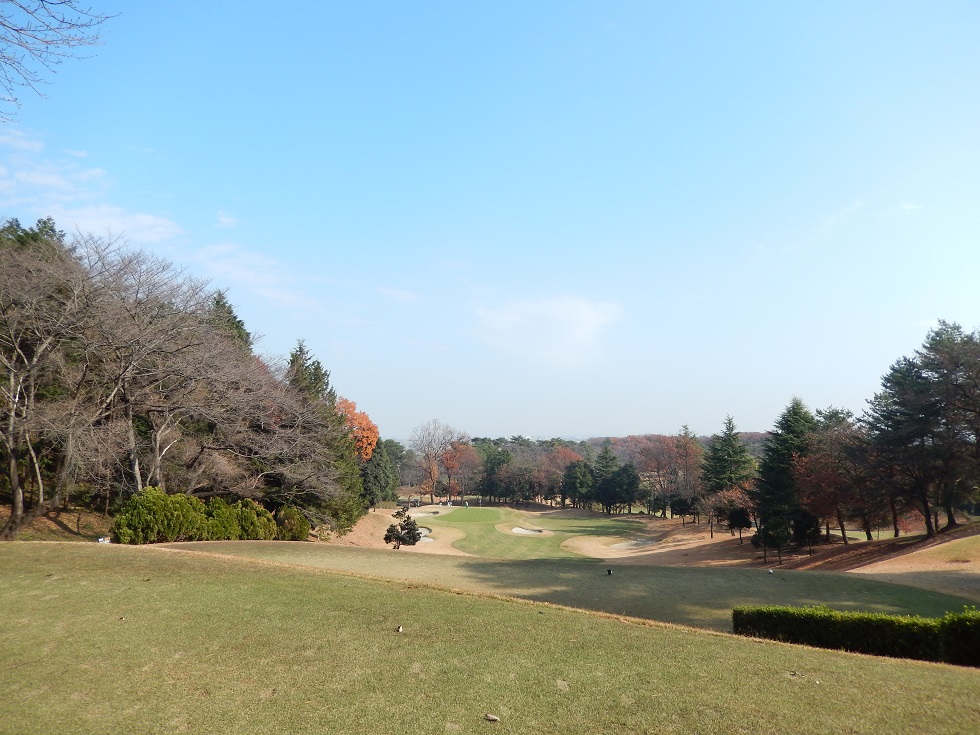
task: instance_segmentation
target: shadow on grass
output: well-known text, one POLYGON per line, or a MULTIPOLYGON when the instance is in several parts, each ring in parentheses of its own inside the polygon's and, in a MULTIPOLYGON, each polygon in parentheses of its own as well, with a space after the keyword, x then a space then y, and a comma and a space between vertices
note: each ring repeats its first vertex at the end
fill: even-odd
POLYGON ((715 569, 627 566, 614 566, 594 563, 549 561, 481 562, 467 560, 465 571, 472 575, 474 586, 499 594, 596 611, 726 631, 731 630, 731 608, 740 605, 810 605, 825 604, 836 609, 937 616, 951 610, 960 610, 967 600, 957 597, 833 574, 778 572, 772 574, 754 569, 715 569))
POLYGON ((959 610, 970 602, 964 598, 877 581, 856 575, 808 571, 803 572, 721 568, 667 567, 606 564, 598 561, 530 560, 511 561, 422 554, 404 554, 396 551, 284 542, 200 542, 168 546, 326 569, 478 593, 485 593, 563 605, 570 607, 724 631, 731 629, 731 609, 738 605, 806 605, 825 604, 837 609, 933 616, 959 610))
POLYGON ((953 570, 932 570, 926 571, 922 570, 908 571, 862 573, 861 576, 879 581, 931 590, 942 593, 961 596, 969 600, 975 605, 980 604, 980 573, 953 570))

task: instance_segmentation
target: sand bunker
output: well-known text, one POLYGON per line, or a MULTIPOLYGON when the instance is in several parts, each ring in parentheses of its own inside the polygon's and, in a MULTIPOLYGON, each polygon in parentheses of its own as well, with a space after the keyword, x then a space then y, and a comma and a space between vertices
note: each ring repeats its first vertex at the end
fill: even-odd
POLYGON ((654 539, 644 538, 613 544, 607 548, 616 549, 614 550, 633 551, 646 549, 658 542, 654 539))
POLYGON ((432 529, 428 527, 420 526, 418 528, 419 533, 424 537, 428 536, 432 533, 432 529))
POLYGON ((526 536, 553 536, 554 532, 550 530, 546 529, 523 527, 517 526, 512 527, 506 523, 495 524, 496 531, 506 534, 512 534, 526 536))

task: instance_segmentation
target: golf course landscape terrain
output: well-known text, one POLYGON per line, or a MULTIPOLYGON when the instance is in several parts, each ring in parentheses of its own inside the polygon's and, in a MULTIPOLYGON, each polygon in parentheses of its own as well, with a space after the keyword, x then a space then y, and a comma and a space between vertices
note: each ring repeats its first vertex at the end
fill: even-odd
MULTIPOLYGON (((886 582, 863 573, 775 570, 770 575, 747 541, 666 520, 569 511, 432 507, 412 510, 432 540, 395 551, 378 543, 392 511, 369 513, 352 533, 333 542, 207 542, 137 547, 88 543, 26 542, 0 545, 0 649, 1 733, 473 733, 972 733, 980 728, 980 672, 974 669, 821 650, 730 636, 731 607, 742 604, 827 604, 836 608, 932 616, 970 604, 973 592, 957 595, 886 582)), ((902 565, 929 567, 931 575, 977 575, 979 535, 905 555, 902 565)))

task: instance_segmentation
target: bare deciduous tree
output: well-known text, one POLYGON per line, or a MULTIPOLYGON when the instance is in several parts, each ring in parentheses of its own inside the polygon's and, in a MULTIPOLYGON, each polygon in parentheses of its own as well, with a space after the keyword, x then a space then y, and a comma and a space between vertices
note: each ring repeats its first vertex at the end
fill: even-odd
POLYGON ((422 491, 430 493, 430 502, 434 502, 435 488, 439 478, 442 459, 451 448, 454 442, 469 441, 469 436, 450 426, 434 420, 418 426, 414 429, 410 442, 411 448, 416 452, 418 461, 423 470, 425 479, 422 484, 422 491))
MULTIPOLYGON (((1 0, 0 5, 0 84, 4 91, 0 102, 19 107, 18 88, 27 88, 41 95, 38 87, 44 80, 44 71, 50 72, 66 58, 78 58, 80 48, 96 45, 101 42, 101 29, 104 22, 113 16, 99 14, 75 0, 1 0)), ((10 120, 10 115, 0 110, 0 120, 10 120)))
POLYGON ((285 365, 269 366, 210 312, 217 300, 205 283, 189 278, 169 263, 141 252, 127 251, 114 242, 80 236, 70 242, 47 221, 28 231, 13 221, 0 229, 0 455, 6 468, 0 481, 11 497, 11 515, 0 538, 12 538, 22 526, 59 504, 74 481, 83 480, 108 500, 115 486, 134 491, 149 483, 200 496, 229 495, 262 499, 274 507, 299 504, 312 520, 322 522, 360 498, 348 498, 337 480, 337 453, 343 428, 332 408, 311 399, 287 380, 285 365))

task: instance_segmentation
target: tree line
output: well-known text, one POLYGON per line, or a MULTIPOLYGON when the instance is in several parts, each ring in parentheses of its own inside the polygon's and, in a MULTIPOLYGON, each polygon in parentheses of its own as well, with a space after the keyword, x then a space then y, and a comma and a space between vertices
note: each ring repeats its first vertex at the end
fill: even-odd
POLYGON ((833 526, 847 544, 846 524, 857 525, 870 540, 873 529, 888 525, 898 537, 909 512, 921 518, 930 536, 939 529, 941 515, 947 527, 957 526, 957 508, 975 510, 980 480, 980 334, 941 321, 912 357, 901 357, 884 375, 880 389, 861 416, 835 406, 812 411, 798 398, 793 398, 767 434, 739 432, 730 416, 719 433, 708 438, 697 437, 686 426, 675 436, 649 435, 572 442, 564 439, 532 440, 525 437, 475 438, 435 420, 416 429, 408 448, 398 446, 398 464, 402 484, 418 486, 419 493, 451 499, 468 493, 492 502, 540 502, 612 512, 631 512, 636 505, 649 512, 727 526, 733 532, 754 528, 753 542, 765 549, 815 543, 823 533, 829 541, 833 526))
POLYGON ((0 492, 11 508, 0 538, 13 538, 24 525, 70 498, 109 509, 148 486, 201 498, 252 499, 273 512, 285 507, 297 508, 315 525, 339 531, 349 528, 370 505, 393 496, 398 479, 369 417, 336 393, 328 373, 301 340, 286 360, 257 355, 252 337, 223 292, 187 275, 167 261, 144 252, 130 250, 111 240, 83 235, 68 237, 48 218, 29 228, 12 219, 0 228, 0 492))

